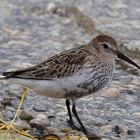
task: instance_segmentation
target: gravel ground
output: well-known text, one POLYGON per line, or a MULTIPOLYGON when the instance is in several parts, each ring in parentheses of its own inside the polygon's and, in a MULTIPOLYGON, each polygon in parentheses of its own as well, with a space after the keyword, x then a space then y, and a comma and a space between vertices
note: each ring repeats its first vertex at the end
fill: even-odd
MULTIPOLYGON (((90 0, 86 1, 86 5, 84 0, 71 0, 67 1, 61 0, 54 0, 53 2, 50 0, 1 0, 0 3, 0 66, 0 72, 22 68, 30 66, 40 62, 57 53, 70 48, 77 44, 81 44, 89 41, 92 37, 95 31, 94 26, 95 25, 97 30, 104 32, 107 32, 116 37, 116 39, 128 46, 128 48, 133 49, 137 48, 139 51, 140 21, 140 2, 136 0, 119 0, 115 1, 109 0, 94 1, 90 0), (83 23, 83 20, 77 20, 80 16, 75 17, 74 13, 70 14, 64 10, 67 6, 72 6, 77 7, 86 15, 92 19, 95 23, 87 24, 83 23), (93 28, 93 32, 88 32, 93 28)), ((77 109, 82 120, 88 130, 95 133, 105 140, 139 140, 140 132, 140 73, 131 66, 129 67, 125 64, 121 65, 117 65, 117 69, 112 83, 109 88, 94 95, 79 99, 77 102, 77 109)), ((28 89, 28 94, 26 97, 20 118, 18 118, 15 125, 21 129, 31 130, 32 133, 37 133, 38 124, 50 131, 60 136, 64 136, 67 132, 76 133, 67 128, 67 115, 66 108, 64 104, 64 100, 58 100, 50 99, 37 95, 28 89), (32 126, 36 127, 35 132, 31 129, 32 126)), ((8 121, 12 119, 17 108, 21 97, 21 86, 10 84, 6 81, 0 83, 0 103, 1 117, 8 121)), ((140 64, 140 59, 136 58, 136 62, 140 64)))

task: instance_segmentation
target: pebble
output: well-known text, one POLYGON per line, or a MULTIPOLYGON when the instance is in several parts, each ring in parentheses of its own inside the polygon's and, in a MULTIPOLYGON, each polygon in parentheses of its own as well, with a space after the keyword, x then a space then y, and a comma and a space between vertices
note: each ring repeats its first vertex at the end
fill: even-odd
POLYGON ((32 113, 26 110, 22 110, 19 115, 19 116, 22 120, 26 120, 29 121, 33 119, 34 118, 32 114, 30 114, 32 113))
POLYGON ((57 131, 55 128, 51 127, 47 127, 47 131, 50 133, 53 133, 57 131))
POLYGON ((113 127, 112 125, 104 125, 106 126, 102 126, 100 129, 100 131, 103 131, 103 133, 110 133, 112 131, 113 127))
POLYGON ((52 119, 57 117, 53 115, 50 115, 46 118, 51 119, 52 119))
POLYGON ((41 113, 39 113, 38 115, 37 113, 36 119, 42 120, 45 119, 47 120, 47 116, 41 113))
POLYGON ((11 106, 12 105, 11 100, 14 98, 7 97, 9 98, 4 98, 1 102, 2 105, 7 106, 7 105, 11 106))
POLYGON ((113 127, 112 131, 113 131, 117 134, 119 135, 124 132, 123 131, 123 129, 119 126, 117 125, 113 127))
POLYGON ((56 7, 55 3, 51 2, 49 3, 48 3, 47 7, 47 11, 53 11, 56 7))
POLYGON ((134 135, 135 134, 135 130, 128 130, 127 133, 129 135, 134 135))
POLYGON ((6 106, 6 108, 8 111, 15 112, 15 108, 11 106, 6 106))
POLYGON ((128 102, 135 102, 137 100, 133 97, 135 96, 127 95, 125 97, 128 102))
POLYGON ((40 112, 44 112, 48 109, 44 104, 40 104, 39 102, 37 103, 33 106, 33 108, 34 110, 40 112))
POLYGON ((68 128, 70 127, 66 128, 63 128, 61 131, 65 133, 66 133, 72 130, 72 128, 68 128))
POLYGON ((48 119, 47 118, 43 119, 39 118, 34 118, 36 119, 33 119, 29 122, 31 126, 31 127, 39 129, 44 129, 48 127, 50 127, 50 123, 48 119))
POLYGON ((139 118, 140 118, 140 112, 134 112, 133 115, 134 117, 139 118))
POLYGON ((105 89, 102 93, 101 95, 105 97, 119 97, 120 95, 120 90, 116 88, 107 88, 109 89, 105 89))
POLYGON ((15 128, 17 128, 19 130, 30 130, 31 128, 29 124, 27 122, 23 121, 19 121, 14 123, 15 128))
POLYGON ((10 64, 10 61, 8 60, 3 59, 1 60, 0 61, 0 65, 6 66, 10 64))
POLYGON ((60 116, 63 116, 67 114, 66 112, 59 112, 55 115, 58 116, 56 115, 60 116))

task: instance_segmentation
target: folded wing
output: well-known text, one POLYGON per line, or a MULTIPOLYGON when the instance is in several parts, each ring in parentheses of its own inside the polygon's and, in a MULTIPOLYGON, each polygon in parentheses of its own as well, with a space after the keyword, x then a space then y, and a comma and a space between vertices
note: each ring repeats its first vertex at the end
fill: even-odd
POLYGON ((88 54, 86 48, 85 50, 85 46, 79 46, 81 47, 76 47, 78 48, 68 50, 54 56, 39 64, 32 67, 15 71, 1 73, 8 78, 13 78, 30 79, 46 80, 50 80, 57 77, 58 78, 60 78, 64 76, 69 76, 81 69, 82 69, 83 65, 88 54))

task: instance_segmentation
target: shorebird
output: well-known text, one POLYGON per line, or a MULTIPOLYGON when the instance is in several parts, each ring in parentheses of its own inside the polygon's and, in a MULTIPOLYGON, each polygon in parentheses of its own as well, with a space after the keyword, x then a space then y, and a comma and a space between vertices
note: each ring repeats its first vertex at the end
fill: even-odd
POLYGON ((136 63, 119 51, 119 49, 115 39, 110 36, 104 35, 99 35, 91 40, 90 42, 84 45, 67 50, 55 55, 39 64, 35 65, 35 66, 15 71, 7 72, 3 72, 1 78, 24 86, 31 89, 38 94, 46 96, 52 98, 67 99, 65 101, 69 117, 69 121, 68 122, 71 127, 76 127, 74 123, 72 113, 76 118, 80 125, 82 131, 86 134, 88 133, 85 127, 79 117, 76 109, 75 102, 77 99, 94 93, 102 89, 108 85, 112 81, 113 73, 115 69, 115 60, 117 57, 131 64, 140 69, 140 67, 136 63), (70 107, 72 102, 72 108, 70 107))

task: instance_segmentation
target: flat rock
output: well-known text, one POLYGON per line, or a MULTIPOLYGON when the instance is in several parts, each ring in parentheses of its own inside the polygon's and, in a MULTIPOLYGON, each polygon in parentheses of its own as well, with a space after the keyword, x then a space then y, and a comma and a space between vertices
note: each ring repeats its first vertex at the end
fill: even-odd
POLYGON ((104 125, 106 126, 102 126, 100 129, 100 131, 103 131, 103 133, 110 133, 112 131, 113 127, 112 125, 104 125))
POLYGON ((102 93, 101 95, 105 97, 119 97, 120 93, 120 90, 116 88, 107 88, 109 89, 105 89, 102 93))
POLYGON ((14 125, 18 130, 30 130, 31 128, 29 124, 27 122, 23 121, 17 121, 19 122, 15 122, 14 125))
POLYGON ((140 112, 134 112, 133 115, 134 116, 138 118, 140 118, 140 112))
POLYGON ((31 127, 39 129, 44 129, 51 126, 49 120, 47 118, 41 119, 43 118, 37 118, 33 119, 29 122, 31 126, 31 127))

